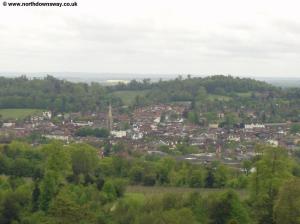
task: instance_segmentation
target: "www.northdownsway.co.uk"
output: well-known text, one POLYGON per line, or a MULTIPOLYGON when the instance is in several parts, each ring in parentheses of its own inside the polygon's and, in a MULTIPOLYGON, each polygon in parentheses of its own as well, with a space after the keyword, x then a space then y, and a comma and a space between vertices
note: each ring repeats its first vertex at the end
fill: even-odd
POLYGON ((77 2, 8 2, 4 1, 3 4, 3 6, 7 6, 24 7, 34 7, 38 6, 45 7, 56 7, 73 6, 78 6, 77 2))

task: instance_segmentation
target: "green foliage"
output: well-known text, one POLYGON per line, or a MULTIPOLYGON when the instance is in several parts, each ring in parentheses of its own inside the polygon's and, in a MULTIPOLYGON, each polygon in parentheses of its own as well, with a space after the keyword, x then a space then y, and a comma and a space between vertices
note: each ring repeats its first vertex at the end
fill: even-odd
POLYGON ((51 201, 57 193, 59 190, 59 185, 60 183, 58 174, 54 171, 50 170, 46 172, 44 177, 41 183, 40 204, 40 208, 45 211, 47 211, 49 207, 49 205, 51 201))
MULTIPOLYGON (((299 112, 299 89, 280 89, 266 83, 250 79, 219 75, 202 78, 177 78, 173 80, 154 82, 146 81, 148 82, 132 80, 129 84, 121 84, 114 86, 102 86, 97 83, 85 84, 87 83, 74 83, 48 76, 42 79, 29 79, 24 76, 13 78, 8 78, 0 77, 0 108, 13 110, 9 115, 13 115, 15 109, 24 110, 33 110, 29 108, 45 109, 50 110, 55 114, 59 112, 69 112, 106 111, 109 102, 118 107, 124 103, 130 106, 128 109, 121 108, 120 111, 127 112, 135 107, 147 105, 155 103, 167 103, 177 101, 188 101, 192 102, 192 106, 189 116, 189 121, 193 123, 207 125, 207 123, 220 121, 216 115, 222 111, 231 114, 237 114, 238 118, 238 122, 280 122, 291 121, 295 122, 300 121, 299 112), (255 111, 256 118, 247 115, 247 111, 255 111)), ((230 127, 235 121, 228 117, 220 124, 230 127)), ((7 117, 3 116, 2 120, 7 117)))
POLYGON ((113 95, 117 97, 121 98, 121 99, 124 104, 129 106, 133 104, 137 96, 143 97, 149 92, 148 90, 144 90, 140 91, 141 90, 126 91, 127 90, 123 91, 117 91, 113 92, 113 95))
POLYGON ((230 223, 238 223, 245 224, 250 223, 250 219, 247 211, 245 207, 240 201, 237 195, 237 194, 232 191, 229 191, 224 194, 219 197, 221 198, 217 198, 215 202, 213 202, 212 209, 210 210, 215 212, 211 213, 211 223, 219 224, 230 223))
POLYGON ((72 166, 73 174, 77 176, 80 174, 86 175, 90 174, 94 174, 94 172, 96 168, 98 159, 97 160, 98 154, 96 150, 96 149, 88 145, 83 144, 77 145, 70 146, 68 150, 70 150, 71 158, 71 162, 72 166))
POLYGON ((116 189, 112 181, 106 181, 103 187, 103 191, 105 194, 107 200, 110 201, 111 201, 117 198, 117 194, 116 189))
POLYGON ((188 115, 187 117, 188 121, 194 124, 199 124, 199 117, 196 111, 190 111, 189 113, 188 111, 188 115))
POLYGON ((95 110, 98 108, 105 108, 108 102, 108 98, 104 87, 97 83, 92 83, 89 85, 85 83, 73 83, 63 80, 59 80, 51 76, 48 76, 42 79, 29 79, 24 76, 14 78, 8 78, 0 77, 0 108, 26 108, 49 109, 53 111, 65 112, 68 111, 88 111, 95 110))
MULTIPOLYGON (((38 115, 41 114, 42 110, 36 109, 26 109, 22 108, 24 109, 0 109, 0 121, 1 119, 6 120, 22 120, 29 117, 34 115, 38 115)), ((1 128, 1 124, 0 126, 1 128)))
POLYGON ((81 223, 96 223, 96 218, 94 214, 88 211, 88 208, 84 206, 79 205, 74 199, 70 193, 70 189, 62 189, 52 202, 49 208, 48 214, 49 212, 50 219, 53 223, 62 224, 71 224, 76 222, 81 223))
POLYGON ((197 188, 204 187, 204 174, 202 170, 192 170, 192 171, 189 178, 188 183, 189 181, 189 186, 192 187, 197 188))
POLYGON ((148 186, 154 186, 156 182, 156 176, 155 172, 151 171, 153 172, 146 172, 143 177, 143 185, 148 186))
POLYGON ((292 223, 295 224, 299 224, 300 222, 300 182, 299 178, 295 178, 291 180, 290 180, 283 185, 280 189, 274 208, 274 218, 276 223, 281 224, 288 224, 292 223))
POLYGON ((251 187, 253 206, 256 212, 259 223, 275 223, 274 216, 274 205, 280 188, 286 180, 292 176, 292 160, 289 158, 286 150, 282 148, 271 147, 269 146, 264 146, 262 153, 262 157, 255 163, 255 167, 256 171, 251 175, 251 187))
POLYGON ((70 153, 66 150, 68 149, 61 144, 63 143, 57 142, 52 142, 51 144, 45 145, 42 149, 46 154, 46 162, 45 166, 46 170, 51 170, 59 174, 59 176, 65 177, 71 173, 71 162, 70 153))
POLYGON ((27 184, 23 184, 23 185, 17 187, 14 190, 10 189, 6 191, 5 191, 3 195, 0 194, 0 206, 0 223, 7 224, 9 224, 21 220, 22 216, 22 212, 23 208, 29 206, 30 204, 30 189, 27 184))
POLYGON ((40 161, 42 157, 42 153, 38 150, 34 150, 30 148, 30 146, 25 143, 17 142, 13 142, 8 145, 4 145, 0 151, 0 172, 4 174, 17 176, 28 177, 37 177, 40 169, 40 161))
POLYGON ((290 129, 290 132, 293 134, 300 133, 300 125, 298 124, 293 124, 290 129))
POLYGON ((144 174, 144 170, 142 166, 138 165, 136 165, 132 167, 130 171, 130 177, 131 183, 135 184, 140 183, 142 182, 144 174))
POLYGON ((5 197, 1 200, 0 215, 0 223, 7 224, 9 224, 20 219, 21 206, 18 199, 16 194, 12 193, 9 193, 5 195, 5 197))
POLYGON ((221 188, 226 186, 229 176, 229 172, 230 174, 228 167, 216 161, 217 162, 213 162, 209 168, 205 181, 205 186, 208 187, 221 188))
POLYGON ((236 114, 232 113, 228 113, 227 115, 226 113, 224 120, 220 125, 221 127, 228 128, 232 128, 240 122, 238 116, 236 114))
POLYGON ((185 144, 177 144, 176 147, 175 151, 177 151, 183 155, 191 154, 193 153, 197 153, 198 151, 197 147, 189 145, 184 143, 185 144))
MULTIPOLYGON (((288 155, 285 149, 266 146, 257 147, 256 152, 260 154, 254 162, 245 162, 243 171, 231 168, 215 161, 209 165, 192 164, 185 161, 178 161, 171 157, 148 159, 141 157, 124 158, 119 156, 100 158, 95 148, 84 144, 74 144, 65 146, 58 142, 52 142, 46 145, 34 147, 21 142, 13 142, 12 144, 0 146, 0 170, 4 175, 0 176, 0 223, 22 223, 27 224, 50 223, 109 223, 113 224, 122 223, 200 223, 206 224, 219 223, 269 223, 273 224, 298 223, 299 219, 299 180, 292 176, 295 172, 295 164, 288 155), (133 191, 141 193, 126 193, 128 181, 132 184, 145 185, 150 187, 134 186, 147 189, 148 193, 144 191, 133 191), (239 189, 247 186, 250 181, 250 191, 227 191, 228 187, 239 189), (253 173, 249 173, 252 166, 257 170, 253 173), (247 199, 248 208, 241 199, 247 199), (200 189, 204 187, 216 189, 200 189), (23 173, 17 169, 24 169, 23 173)), ((130 185, 129 189, 135 188, 130 185)))

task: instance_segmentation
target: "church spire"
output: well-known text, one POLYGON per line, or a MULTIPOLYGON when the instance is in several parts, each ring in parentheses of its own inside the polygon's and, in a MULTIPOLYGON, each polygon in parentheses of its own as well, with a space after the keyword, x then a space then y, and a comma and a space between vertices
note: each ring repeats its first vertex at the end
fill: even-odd
POLYGON ((112 131, 113 127, 113 122, 112 109, 111 104, 110 102, 109 107, 107 121, 107 127, 109 131, 112 131))

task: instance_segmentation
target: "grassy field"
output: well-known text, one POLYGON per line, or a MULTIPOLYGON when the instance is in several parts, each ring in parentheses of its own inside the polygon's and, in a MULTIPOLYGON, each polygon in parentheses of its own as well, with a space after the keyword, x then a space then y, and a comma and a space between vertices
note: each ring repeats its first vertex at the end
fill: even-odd
MULTIPOLYGON (((213 193, 221 193, 226 191, 229 189, 218 189, 198 188, 177 187, 166 187, 156 186, 152 187, 140 186, 128 186, 126 191, 127 193, 126 194, 127 196, 137 198, 137 200, 142 200, 143 196, 154 195, 168 193, 184 194, 185 193, 198 192, 203 195, 207 195, 213 193)), ((244 190, 234 190, 243 198, 247 197, 247 192, 244 190)))
POLYGON ((246 92, 244 93, 237 93, 238 96, 243 97, 251 97, 252 93, 253 92, 246 92))
MULTIPOLYGON (((133 103, 136 96, 144 96, 150 91, 148 90, 142 90, 140 91, 119 91, 113 92, 113 95, 121 98, 123 102, 125 105, 129 105, 133 103)), ((208 94, 208 99, 213 101, 213 100, 228 101, 232 99, 231 97, 227 96, 211 94, 208 94)))
POLYGON ((228 96, 218 95, 212 94, 208 94, 208 99, 213 101, 213 100, 228 101, 232 99, 232 98, 228 96))
POLYGON ((133 103, 136 96, 144 96, 150 91, 146 90, 142 90, 140 91, 119 91, 113 92, 114 97, 115 96, 120 97, 125 105, 129 105, 133 103))
POLYGON ((0 114, 4 120, 7 119, 23 119, 27 117, 32 115, 41 113, 42 111, 43 110, 35 109, 0 109, 0 114))

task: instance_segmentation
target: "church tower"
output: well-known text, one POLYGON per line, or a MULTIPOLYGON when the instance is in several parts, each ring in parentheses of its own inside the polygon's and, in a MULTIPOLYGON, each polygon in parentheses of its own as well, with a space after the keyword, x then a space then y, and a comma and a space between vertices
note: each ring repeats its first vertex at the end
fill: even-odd
POLYGON ((107 119, 107 129, 110 131, 112 131, 113 127, 113 123, 112 108, 110 103, 109 106, 109 107, 107 119))
POLYGON ((222 155, 222 150, 221 145, 218 145, 217 149, 216 150, 216 158, 219 160, 221 160, 221 155, 222 157, 221 153, 222 155))

